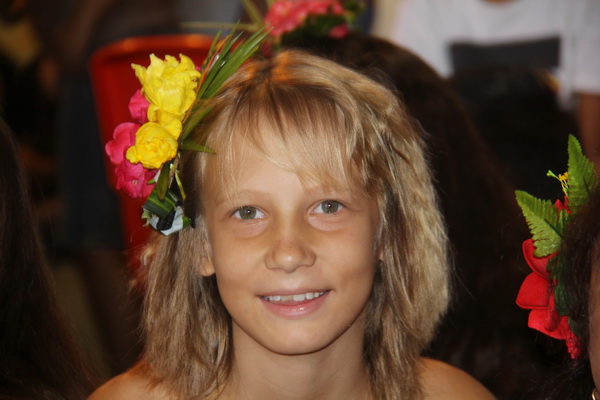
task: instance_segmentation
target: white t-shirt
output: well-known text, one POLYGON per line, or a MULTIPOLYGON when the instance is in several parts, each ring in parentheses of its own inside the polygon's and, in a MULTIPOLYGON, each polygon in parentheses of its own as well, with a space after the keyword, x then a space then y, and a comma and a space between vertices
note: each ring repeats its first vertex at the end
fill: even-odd
POLYGON ((444 76, 450 75, 456 68, 473 65, 482 60, 531 65, 545 68, 555 76, 560 86, 560 97, 564 104, 570 104, 574 92, 582 92, 600 94, 600 0, 514 0, 499 2, 480 0, 402 0, 393 7, 395 18, 387 33, 381 33, 387 38, 410 49, 422 57, 444 76))

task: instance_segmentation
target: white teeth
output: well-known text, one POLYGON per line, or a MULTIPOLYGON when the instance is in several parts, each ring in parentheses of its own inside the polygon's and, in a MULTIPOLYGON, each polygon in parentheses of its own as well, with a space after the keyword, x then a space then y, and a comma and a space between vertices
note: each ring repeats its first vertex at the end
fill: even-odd
POLYGON ((326 292, 310 292, 305 294, 285 295, 263 296, 263 299, 273 302, 286 301, 293 301, 298 302, 306 300, 310 300, 319 297, 326 292))

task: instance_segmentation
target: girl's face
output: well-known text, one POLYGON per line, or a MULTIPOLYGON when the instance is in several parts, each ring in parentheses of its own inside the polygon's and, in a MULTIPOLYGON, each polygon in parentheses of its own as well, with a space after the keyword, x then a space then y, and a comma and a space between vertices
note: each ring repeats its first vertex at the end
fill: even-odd
MULTIPOLYGON (((233 341, 236 354, 250 348, 285 355, 307 354, 333 348, 345 349, 349 342, 362 347, 366 306, 370 295, 378 254, 376 239, 379 221, 376 201, 347 189, 335 188, 315 182, 302 182, 296 174, 274 164, 268 159, 282 159, 276 150, 265 154, 241 138, 234 150, 238 156, 233 169, 236 185, 233 191, 224 191, 213 183, 207 183, 203 189, 203 202, 211 251, 210 260, 203 266, 202 275, 216 274, 220 296, 232 318, 233 341)), ((218 162, 208 161, 207 174, 219 174, 218 162)), ((267 136, 267 149, 277 147, 269 145, 267 136)))

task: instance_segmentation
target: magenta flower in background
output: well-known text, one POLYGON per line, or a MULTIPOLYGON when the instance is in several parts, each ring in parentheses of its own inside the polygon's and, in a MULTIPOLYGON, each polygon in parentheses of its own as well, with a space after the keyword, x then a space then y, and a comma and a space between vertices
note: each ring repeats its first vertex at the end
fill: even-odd
MULTIPOLYGON (((286 33, 291 32, 302 26, 307 18, 314 15, 340 15, 344 13, 344 8, 342 4, 339 0, 279 0, 274 3, 265 16, 264 20, 266 25, 272 28, 270 35, 274 37, 278 37, 286 33)), ((335 32, 336 35, 341 32, 335 32)))

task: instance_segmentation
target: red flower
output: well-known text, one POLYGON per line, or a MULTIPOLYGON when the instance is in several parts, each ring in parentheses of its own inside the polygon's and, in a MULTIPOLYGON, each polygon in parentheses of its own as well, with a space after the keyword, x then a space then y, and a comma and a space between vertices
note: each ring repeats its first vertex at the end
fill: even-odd
POLYGON ((556 309, 553 289, 554 285, 547 268, 548 261, 555 256, 555 253, 545 257, 536 257, 534 254, 535 247, 532 239, 525 240, 522 247, 525 260, 533 272, 526 277, 519 291, 516 302, 522 308, 531 310, 529 315, 528 326, 556 339, 565 340, 567 345, 568 350, 572 358, 578 357, 580 353, 577 337, 573 333, 570 328, 567 316, 560 316, 556 309))
MULTIPOLYGON (((292 32, 303 25, 308 17, 312 15, 341 15, 345 12, 340 0, 279 0, 272 5, 265 16, 264 20, 266 26, 274 28, 270 32, 271 37, 279 37, 286 33, 292 32)), ((343 29, 338 27, 333 28, 330 32, 330 35, 337 35, 331 37, 339 37, 343 29)))

